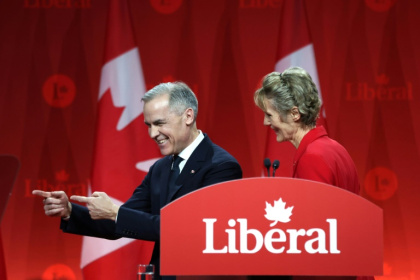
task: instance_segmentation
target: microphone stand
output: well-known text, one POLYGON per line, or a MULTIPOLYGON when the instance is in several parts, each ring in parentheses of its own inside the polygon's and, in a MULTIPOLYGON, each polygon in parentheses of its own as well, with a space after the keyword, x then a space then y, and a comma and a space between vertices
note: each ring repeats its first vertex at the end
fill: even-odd
POLYGON ((264 161, 264 166, 266 167, 267 171, 267 177, 270 177, 270 172, 271 162, 269 158, 265 158, 264 161))
POLYGON ((277 169, 278 169, 280 164, 279 160, 274 160, 273 163, 272 168, 273 166, 273 173, 272 177, 275 177, 275 173, 277 169))

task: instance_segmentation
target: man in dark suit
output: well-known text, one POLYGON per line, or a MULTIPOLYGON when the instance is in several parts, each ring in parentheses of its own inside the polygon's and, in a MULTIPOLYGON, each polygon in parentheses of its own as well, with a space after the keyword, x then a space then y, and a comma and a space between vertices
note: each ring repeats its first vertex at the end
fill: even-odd
POLYGON ((79 202, 87 203, 87 208, 70 202, 65 192, 46 192, 35 190, 33 194, 44 197, 44 209, 47 216, 60 216, 62 220, 60 227, 64 232, 110 239, 125 237, 152 241, 156 241, 151 262, 155 265, 159 279, 160 225, 160 209, 170 202, 194 190, 220 182, 242 178, 242 172, 240 166, 234 157, 218 146, 212 143, 208 136, 197 129, 196 120, 198 109, 198 103, 194 94, 188 86, 181 82, 161 84, 150 90, 142 99, 144 103, 144 121, 147 126, 150 137, 155 140, 161 152, 165 157, 157 161, 150 169, 142 183, 135 190, 131 198, 125 203, 119 207, 113 203, 106 193, 100 192, 93 193, 91 197, 74 196, 70 198, 79 202))

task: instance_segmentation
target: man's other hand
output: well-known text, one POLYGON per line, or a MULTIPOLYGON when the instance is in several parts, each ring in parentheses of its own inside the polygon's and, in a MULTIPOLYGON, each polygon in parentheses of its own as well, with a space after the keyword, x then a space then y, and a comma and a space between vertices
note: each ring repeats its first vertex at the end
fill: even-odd
POLYGON ((39 190, 33 190, 31 194, 43 197, 44 210, 46 215, 52 217, 56 217, 69 218, 71 213, 72 207, 69 201, 68 197, 64 191, 59 191, 47 192, 39 190))
POLYGON ((77 201, 82 203, 86 203, 90 215, 92 219, 96 220, 101 219, 107 219, 115 221, 119 208, 116 204, 114 204, 108 195, 104 192, 94 192, 90 197, 73 195, 69 198, 72 200, 77 201))

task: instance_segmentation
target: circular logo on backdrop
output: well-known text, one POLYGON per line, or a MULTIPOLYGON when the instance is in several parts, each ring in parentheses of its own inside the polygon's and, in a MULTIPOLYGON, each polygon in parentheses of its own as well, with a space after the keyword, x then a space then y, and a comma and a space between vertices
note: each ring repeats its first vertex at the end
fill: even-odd
POLYGON ((396 0, 380 0, 382 1, 374 0, 365 0, 366 5, 372 10, 378 12, 383 12, 387 11, 395 4, 396 0))
POLYGON ((59 108, 63 108, 69 106, 73 101, 75 96, 76 90, 75 84, 71 78, 65 75, 60 74, 56 74, 49 77, 45 82, 42 90, 44 99, 50 106, 59 108))
POLYGON ((44 280, 67 279, 65 280, 76 280, 76 277, 73 271, 69 266, 62 264, 56 264, 49 266, 44 272, 41 279, 44 280))
POLYGON ((173 13, 178 10, 181 5, 183 1, 184 0, 150 0, 151 6, 158 12, 164 14, 169 14, 173 13))
POLYGON ((398 188, 398 182, 396 174, 391 170, 387 168, 383 167, 377 167, 372 169, 366 174, 364 182, 365 186, 365 190, 368 195, 372 198, 376 200, 386 200, 392 197, 398 188))

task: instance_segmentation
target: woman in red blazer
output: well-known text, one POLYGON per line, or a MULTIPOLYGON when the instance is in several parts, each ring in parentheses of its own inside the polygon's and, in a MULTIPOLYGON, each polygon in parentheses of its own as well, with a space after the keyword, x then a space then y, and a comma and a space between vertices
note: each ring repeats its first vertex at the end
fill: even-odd
MULTIPOLYGON (((319 113, 321 104, 316 86, 309 74, 303 69, 299 67, 292 67, 282 73, 272 72, 264 77, 262 87, 255 92, 254 99, 256 104, 265 114, 264 125, 271 127, 276 134, 277 142, 289 141, 297 148, 293 163, 293 177, 327 183, 350 191, 359 194, 360 186, 354 162, 344 147, 337 142, 328 137, 326 130, 321 126, 317 127, 316 123, 319 113)), ((357 277, 358 280, 365 279, 375 279, 372 277, 357 277)), ((322 279, 321 276, 314 279, 322 279)))

